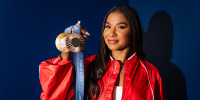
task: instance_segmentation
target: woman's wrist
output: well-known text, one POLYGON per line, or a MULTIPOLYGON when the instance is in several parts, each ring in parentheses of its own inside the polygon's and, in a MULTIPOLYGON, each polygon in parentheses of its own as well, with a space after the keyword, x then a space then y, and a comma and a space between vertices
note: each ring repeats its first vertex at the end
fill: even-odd
POLYGON ((61 60, 68 60, 70 57, 70 52, 62 52, 61 55, 61 60))

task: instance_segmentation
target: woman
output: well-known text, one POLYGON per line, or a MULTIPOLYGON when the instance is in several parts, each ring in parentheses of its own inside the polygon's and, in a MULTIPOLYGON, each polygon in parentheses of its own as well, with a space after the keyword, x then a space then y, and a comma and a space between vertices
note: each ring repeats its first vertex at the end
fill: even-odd
MULTIPOLYGON (((132 8, 128 6, 116 6, 109 11, 105 17, 103 24, 99 51, 97 54, 86 58, 84 58, 84 63, 86 75, 85 86, 85 99, 100 100, 114 99, 115 100, 119 99, 128 100, 162 100, 166 99, 162 81, 161 77, 158 70, 152 65, 146 61, 144 61, 144 54, 142 50, 142 31, 139 18, 136 11, 132 8)), ((62 53, 61 56, 45 61, 40 64, 40 82, 42 86, 43 91, 41 95, 41 100, 70 100, 74 98, 73 76, 73 68, 71 59, 69 57, 70 53, 62 53)), ((83 28, 82 31, 85 34, 89 34, 83 28)))

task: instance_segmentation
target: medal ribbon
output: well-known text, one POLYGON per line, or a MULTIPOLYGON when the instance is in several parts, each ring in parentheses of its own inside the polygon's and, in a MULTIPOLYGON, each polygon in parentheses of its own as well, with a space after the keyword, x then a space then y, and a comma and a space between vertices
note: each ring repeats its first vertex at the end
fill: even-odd
MULTIPOLYGON (((74 86, 75 90, 74 92, 75 94, 75 100, 83 100, 84 94, 84 65, 83 56, 83 52, 77 52, 79 53, 74 53, 73 65, 74 65, 76 73, 75 88, 74 86)), ((79 25, 74 25, 73 28, 73 33, 81 34, 81 26, 79 25)), ((73 26, 71 26, 67 28, 66 27, 65 32, 70 33, 71 33, 72 27, 73 26)))

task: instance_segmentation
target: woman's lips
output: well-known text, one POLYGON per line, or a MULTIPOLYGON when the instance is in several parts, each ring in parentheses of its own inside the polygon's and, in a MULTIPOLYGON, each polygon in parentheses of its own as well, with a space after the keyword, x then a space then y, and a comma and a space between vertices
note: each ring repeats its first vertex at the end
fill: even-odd
POLYGON ((118 42, 118 40, 108 40, 109 45, 110 44, 114 44, 118 42))

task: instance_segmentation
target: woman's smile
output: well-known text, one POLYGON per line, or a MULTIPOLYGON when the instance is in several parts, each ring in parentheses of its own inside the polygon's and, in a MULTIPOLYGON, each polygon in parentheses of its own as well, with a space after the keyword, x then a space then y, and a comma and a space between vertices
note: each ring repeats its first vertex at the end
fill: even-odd
POLYGON ((112 45, 113 45, 119 42, 118 40, 108 40, 108 43, 112 45))

